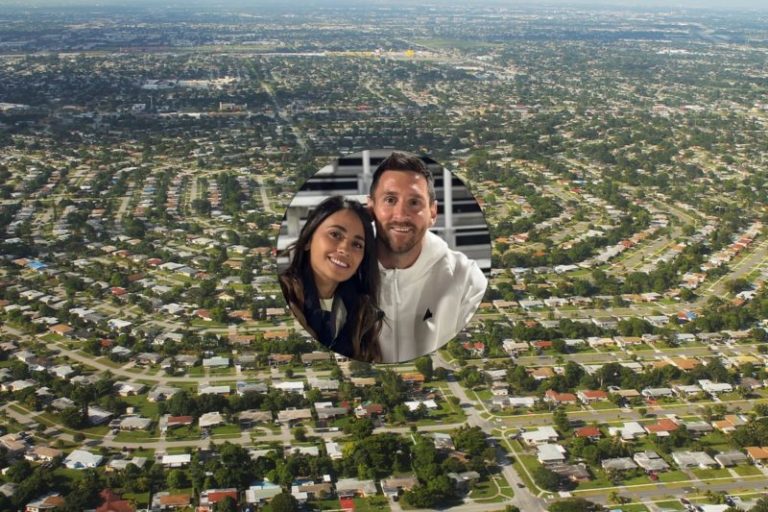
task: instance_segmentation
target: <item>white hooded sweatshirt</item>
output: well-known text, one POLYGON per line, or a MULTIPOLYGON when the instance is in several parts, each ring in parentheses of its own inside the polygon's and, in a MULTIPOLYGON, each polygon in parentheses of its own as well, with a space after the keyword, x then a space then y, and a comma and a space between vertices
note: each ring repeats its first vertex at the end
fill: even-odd
POLYGON ((397 362, 409 360, 434 351, 449 341, 467 324, 479 305, 487 287, 487 280, 475 261, 469 259, 463 253, 450 250, 445 241, 431 232, 427 232, 420 255, 411 267, 404 269, 386 269, 379 264, 381 283, 379 306, 386 314, 380 337, 380 344, 382 352, 382 362, 397 362))

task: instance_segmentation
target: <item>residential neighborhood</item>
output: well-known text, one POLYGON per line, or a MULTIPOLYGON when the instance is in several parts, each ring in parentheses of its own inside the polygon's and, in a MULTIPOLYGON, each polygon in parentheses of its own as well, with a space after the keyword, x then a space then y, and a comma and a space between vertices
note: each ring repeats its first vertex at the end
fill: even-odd
POLYGON ((766 12, 629 5, 394 5, 225 5, 159 9, 146 6, 4 5, 0 28, 0 511, 389 511, 441 509, 455 512, 609 510, 632 512, 768 510, 768 176, 765 168, 768 104, 765 95, 766 12), (345 155, 398 149, 426 156, 447 169, 438 188, 466 186, 475 201, 436 205, 455 213, 454 237, 464 246, 490 248, 488 291, 468 327, 435 353, 399 364, 369 364, 344 358, 315 342, 290 313, 276 279, 287 206, 308 177, 318 173, 317 195, 337 186, 321 178, 345 155))

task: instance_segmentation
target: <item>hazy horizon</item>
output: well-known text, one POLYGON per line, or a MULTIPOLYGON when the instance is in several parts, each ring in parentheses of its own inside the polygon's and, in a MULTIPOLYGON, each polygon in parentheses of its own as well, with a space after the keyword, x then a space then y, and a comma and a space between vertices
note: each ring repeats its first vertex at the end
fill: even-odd
POLYGON ((661 0, 479 0, 460 1, 456 0, 436 1, 425 3, 412 0, 376 0, 364 3, 351 0, 302 0, 301 2, 288 0, 258 0, 254 1, 234 0, 196 0, 158 4, 151 0, 135 0, 127 4, 120 0, 100 0, 96 1, 80 0, 33 0, 29 1, 13 0, 0 0, 0 6, 23 9, 52 8, 102 8, 119 7, 125 9, 149 7, 153 9, 176 8, 198 8, 202 7, 241 8, 245 9, 260 7, 278 8, 282 10, 299 8, 303 10, 320 7, 325 8, 356 6, 362 8, 375 8, 387 6, 455 7, 460 6, 487 6, 517 8, 530 8, 556 6, 573 7, 650 9, 654 10, 701 9, 725 11, 746 10, 768 11, 768 7, 764 0, 735 0, 726 2, 722 0, 676 0, 672 3, 661 0))

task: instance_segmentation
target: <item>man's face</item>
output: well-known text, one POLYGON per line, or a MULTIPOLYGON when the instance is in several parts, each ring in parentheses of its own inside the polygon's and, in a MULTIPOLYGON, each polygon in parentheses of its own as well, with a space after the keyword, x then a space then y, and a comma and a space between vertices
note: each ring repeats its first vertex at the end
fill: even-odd
POLYGON ((369 205, 376 221, 377 239, 380 248, 389 252, 391 256, 407 260, 418 258, 424 236, 428 228, 432 226, 437 216, 437 206, 436 201, 430 204, 426 177, 416 172, 408 171, 386 170, 381 175, 373 195, 369 200, 369 205))

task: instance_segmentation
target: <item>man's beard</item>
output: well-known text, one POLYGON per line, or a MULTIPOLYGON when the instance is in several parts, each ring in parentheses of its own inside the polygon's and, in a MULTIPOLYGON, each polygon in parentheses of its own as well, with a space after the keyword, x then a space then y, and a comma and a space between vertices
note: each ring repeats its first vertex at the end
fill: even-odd
POLYGON ((391 223, 386 226, 377 225, 377 238, 390 253, 395 255, 406 254, 418 245, 424 236, 425 232, 419 232, 416 226, 410 223, 391 223), (406 237, 397 242, 391 235, 390 228, 394 226, 411 228, 410 236, 406 237))

